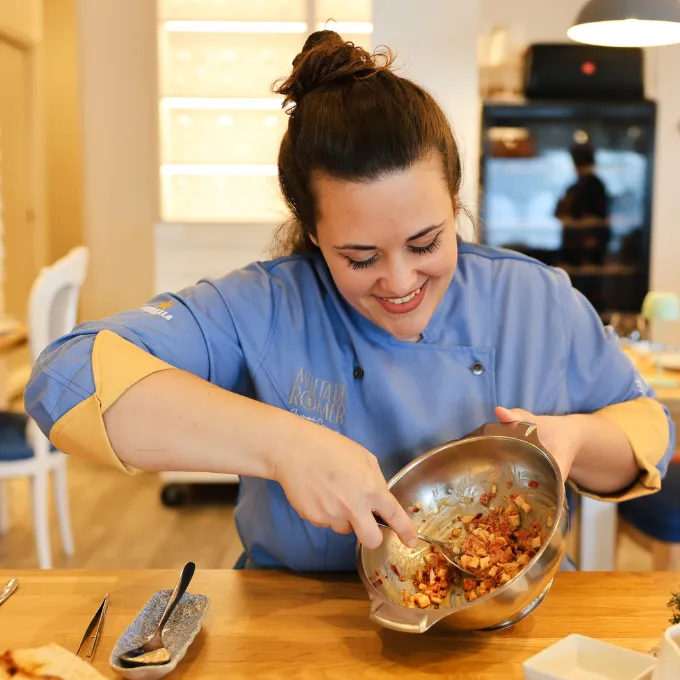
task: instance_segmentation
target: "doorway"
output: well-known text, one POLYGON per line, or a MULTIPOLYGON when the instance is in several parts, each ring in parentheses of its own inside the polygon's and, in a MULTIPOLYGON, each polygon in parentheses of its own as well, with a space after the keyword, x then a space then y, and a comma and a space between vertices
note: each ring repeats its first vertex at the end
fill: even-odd
MULTIPOLYGON (((38 253, 38 243, 35 202, 38 191, 37 165, 35 156, 36 130, 34 116, 34 78, 35 68, 31 46, 17 43, 0 35, 0 227, 0 312, 26 320, 29 294, 41 263, 38 253)), ((28 347, 22 347, 0 360, 0 409, 11 405, 13 398, 21 396, 31 365, 28 347)))

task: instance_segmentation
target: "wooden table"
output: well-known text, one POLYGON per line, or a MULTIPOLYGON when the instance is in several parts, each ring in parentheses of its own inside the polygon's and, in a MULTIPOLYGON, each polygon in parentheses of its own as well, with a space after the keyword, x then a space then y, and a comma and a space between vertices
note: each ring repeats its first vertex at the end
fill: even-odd
MULTIPOLYGON (((550 594, 534 614, 510 631, 458 635, 435 628, 425 635, 411 636, 381 629, 368 621, 368 599, 356 577, 310 577, 270 571, 198 571, 189 591, 209 595, 212 605, 203 629, 172 677, 217 680, 242 678, 295 679, 421 678, 444 677, 455 679, 513 680, 522 678, 522 662, 570 633, 579 633, 646 653, 659 642, 670 616, 666 604, 671 592, 680 588, 680 573, 570 573, 558 574, 550 594)), ((66 571, 9 573, 0 571, 0 585, 16 574, 20 580, 20 588, 0 609, 0 644, 3 648, 37 646, 53 641, 75 651, 85 628, 107 592, 112 596, 94 664, 106 677, 116 677, 108 666, 108 658, 116 640, 155 590, 173 587, 177 574, 173 571, 126 571, 112 572, 66 571)))
POLYGON ((14 331, 7 333, 0 334, 0 354, 3 354, 23 346, 27 343, 28 339, 27 327, 25 325, 14 331))

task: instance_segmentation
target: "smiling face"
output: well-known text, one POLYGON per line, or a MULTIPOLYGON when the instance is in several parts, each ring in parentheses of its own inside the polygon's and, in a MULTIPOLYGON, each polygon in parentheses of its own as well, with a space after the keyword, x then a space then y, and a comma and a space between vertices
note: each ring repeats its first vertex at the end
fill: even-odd
POLYGON ((349 304, 374 323, 398 339, 410 341, 418 340, 448 288, 457 264, 457 247, 453 201, 443 177, 443 167, 439 154, 430 154, 405 170, 389 174, 373 181, 353 182, 317 174, 312 181, 317 203, 317 243, 325 258, 337 287, 349 304))

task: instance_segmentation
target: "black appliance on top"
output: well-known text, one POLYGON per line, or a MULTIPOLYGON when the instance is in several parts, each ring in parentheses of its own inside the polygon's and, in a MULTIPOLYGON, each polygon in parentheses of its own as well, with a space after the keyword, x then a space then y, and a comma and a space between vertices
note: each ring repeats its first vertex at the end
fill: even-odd
POLYGON ((642 97, 642 52, 635 49, 604 48, 576 45, 531 45, 525 59, 525 100, 509 102, 485 101, 482 114, 482 144, 480 180, 481 238, 485 244, 521 251, 546 263, 566 269, 576 289, 581 290, 607 322, 613 313, 639 313, 649 282, 649 270, 656 105, 642 97))
POLYGON ((536 44, 529 47, 525 53, 523 74, 525 97, 533 99, 593 99, 638 100, 644 98, 643 71, 643 51, 638 48, 618 48, 571 44, 536 44))

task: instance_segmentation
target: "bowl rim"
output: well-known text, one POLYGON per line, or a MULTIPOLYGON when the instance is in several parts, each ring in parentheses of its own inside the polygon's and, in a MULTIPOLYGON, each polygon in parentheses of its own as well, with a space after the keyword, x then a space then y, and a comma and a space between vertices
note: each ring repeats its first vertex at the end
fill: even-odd
MULTIPOLYGON (((556 460, 538 439, 536 423, 520 422, 522 423, 488 423, 460 438, 448 441, 425 452, 406 465, 389 480, 388 487, 390 489, 415 467, 425 460, 443 452, 456 445, 489 438, 519 440, 529 444, 545 457, 551 465, 556 478, 558 493, 553 524, 543 544, 531 560, 517 575, 488 595, 473 601, 466 601, 459 606, 436 610, 435 620, 439 620, 455 613, 469 609, 474 606, 491 600, 503 593, 508 587, 516 583, 517 579, 528 572, 542 556, 558 528, 565 512, 566 496, 565 483, 556 460), (510 433, 517 432, 519 426, 523 426, 524 430, 519 437, 510 433)), ((364 547, 357 541, 356 565, 361 579, 369 593, 371 599, 379 598, 386 602, 405 608, 384 595, 373 583, 364 570, 362 558, 364 547)), ((423 609, 422 613, 429 612, 432 616, 433 610, 423 609)), ((391 531, 389 528, 382 531, 391 531)))

